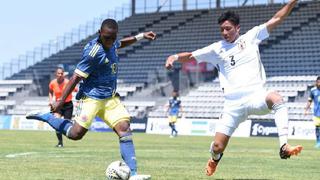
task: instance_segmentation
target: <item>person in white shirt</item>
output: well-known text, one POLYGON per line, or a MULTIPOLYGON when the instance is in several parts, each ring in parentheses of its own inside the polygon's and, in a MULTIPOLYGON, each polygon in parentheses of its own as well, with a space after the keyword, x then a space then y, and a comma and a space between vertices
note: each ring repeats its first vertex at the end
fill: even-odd
POLYGON ((211 63, 217 67, 219 71, 219 78, 221 87, 224 93, 225 102, 223 111, 216 129, 214 140, 211 144, 210 149, 211 156, 206 167, 206 174, 209 176, 213 175, 231 136, 240 123, 247 119, 248 115, 261 115, 269 113, 273 109, 275 113, 275 121, 278 130, 280 147, 280 158, 285 159, 290 158, 291 155, 296 155, 301 152, 303 146, 291 146, 287 143, 288 129, 288 112, 281 95, 274 91, 268 92, 263 88, 266 78, 265 71, 260 59, 259 48, 261 41, 269 37, 269 33, 289 15, 298 0, 290 0, 287 4, 276 13, 269 21, 253 28, 241 36, 240 33, 239 17, 234 11, 228 11, 224 13, 219 17, 218 22, 220 26, 220 30, 223 40, 214 43, 201 49, 191 52, 184 52, 169 56, 166 61, 165 65, 167 69, 171 69, 175 60, 182 63, 195 60, 199 63, 204 62, 211 63))

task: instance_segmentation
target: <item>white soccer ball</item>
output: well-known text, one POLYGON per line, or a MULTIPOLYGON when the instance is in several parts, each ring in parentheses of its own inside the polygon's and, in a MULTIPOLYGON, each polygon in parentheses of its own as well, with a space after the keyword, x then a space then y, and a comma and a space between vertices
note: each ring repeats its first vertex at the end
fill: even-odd
POLYGON ((115 161, 111 163, 110 163, 107 168, 105 172, 107 180, 128 180, 130 176, 130 169, 126 164, 125 162, 121 161, 115 161))

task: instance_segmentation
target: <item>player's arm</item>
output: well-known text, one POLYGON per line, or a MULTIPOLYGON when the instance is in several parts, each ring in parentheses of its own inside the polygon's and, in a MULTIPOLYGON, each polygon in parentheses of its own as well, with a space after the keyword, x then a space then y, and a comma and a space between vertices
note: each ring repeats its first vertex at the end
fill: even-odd
POLYGON ((276 13, 266 24, 268 32, 270 33, 277 25, 281 24, 284 19, 288 16, 294 7, 298 0, 290 0, 287 4, 276 13))
POLYGON ((196 59, 193 57, 191 52, 182 52, 184 53, 180 53, 173 55, 172 55, 167 58, 165 66, 167 69, 171 69, 173 67, 173 63, 177 61, 183 63, 193 61, 196 59))
POLYGON ((138 35, 134 36, 127 37, 120 40, 120 47, 118 48, 121 48, 129 46, 134 43, 138 41, 143 39, 154 40, 156 39, 156 34, 154 32, 150 31, 149 32, 139 33, 138 35))
POLYGON ((181 104, 179 110, 181 116, 184 116, 183 106, 182 108, 181 104))
POLYGON ((311 107, 312 101, 312 99, 313 98, 309 97, 307 102, 307 106, 306 104, 304 115, 307 115, 311 107))
POLYGON ((74 89, 79 82, 84 78, 75 72, 69 81, 64 90, 62 93, 61 99, 54 105, 56 106, 52 106, 52 111, 55 112, 59 110, 63 105, 66 99, 74 89))
POLYGON ((53 103, 53 91, 49 86, 49 95, 48 93, 49 99, 49 105, 50 107, 53 103))
POLYGON ((169 115, 170 107, 170 102, 166 103, 164 106, 164 110, 166 114, 167 117, 169 115))
POLYGON ((83 54, 81 60, 77 65, 77 67, 74 72, 72 76, 68 82, 62 93, 61 98, 53 107, 52 105, 52 111, 54 112, 59 110, 63 105, 66 99, 72 92, 75 88, 78 83, 83 79, 87 78, 95 69, 97 66, 98 59, 102 59, 100 58, 105 54, 100 51, 99 52, 99 48, 102 48, 99 44, 95 44, 93 45, 86 45, 83 51, 83 54), (96 47, 99 47, 97 51, 96 47))

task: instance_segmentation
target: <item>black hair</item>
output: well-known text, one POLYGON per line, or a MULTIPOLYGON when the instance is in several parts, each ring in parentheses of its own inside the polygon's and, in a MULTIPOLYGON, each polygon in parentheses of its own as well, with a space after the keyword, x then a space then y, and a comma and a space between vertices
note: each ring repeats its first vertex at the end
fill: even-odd
POLYGON ((320 80, 320 76, 318 76, 317 79, 317 81, 320 80))
POLYGON ((118 29, 118 23, 113 19, 105 19, 102 23, 100 29, 101 31, 105 26, 110 28, 113 29, 118 29))
POLYGON ((174 93, 177 95, 175 97, 179 96, 179 94, 178 90, 173 90, 173 94, 174 93))
POLYGON ((56 71, 60 69, 61 70, 64 72, 65 71, 63 67, 59 66, 56 68, 56 71))
POLYGON ((220 24, 220 25, 227 20, 231 22, 235 25, 239 25, 240 23, 240 18, 238 14, 236 12, 232 11, 228 10, 230 11, 227 11, 221 14, 219 18, 218 19, 218 24, 220 24))

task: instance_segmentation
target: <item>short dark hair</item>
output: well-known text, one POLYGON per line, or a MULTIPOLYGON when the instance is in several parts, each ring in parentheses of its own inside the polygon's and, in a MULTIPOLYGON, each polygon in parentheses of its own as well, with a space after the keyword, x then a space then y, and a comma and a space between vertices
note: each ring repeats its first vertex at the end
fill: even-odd
POLYGON ((60 69, 61 70, 64 72, 64 68, 60 66, 59 65, 56 69, 56 71, 60 69))
POLYGON ((316 80, 318 80, 316 81, 320 80, 320 76, 318 76, 316 80))
POLYGON ((234 24, 235 25, 239 25, 240 23, 240 18, 238 14, 236 12, 232 11, 228 10, 230 11, 227 11, 223 13, 222 13, 218 19, 218 24, 220 24, 220 25, 227 20, 228 20, 234 24))
POLYGON ((112 29, 118 29, 118 23, 113 19, 105 19, 102 23, 100 29, 100 30, 104 29, 102 28, 106 26, 112 29))

